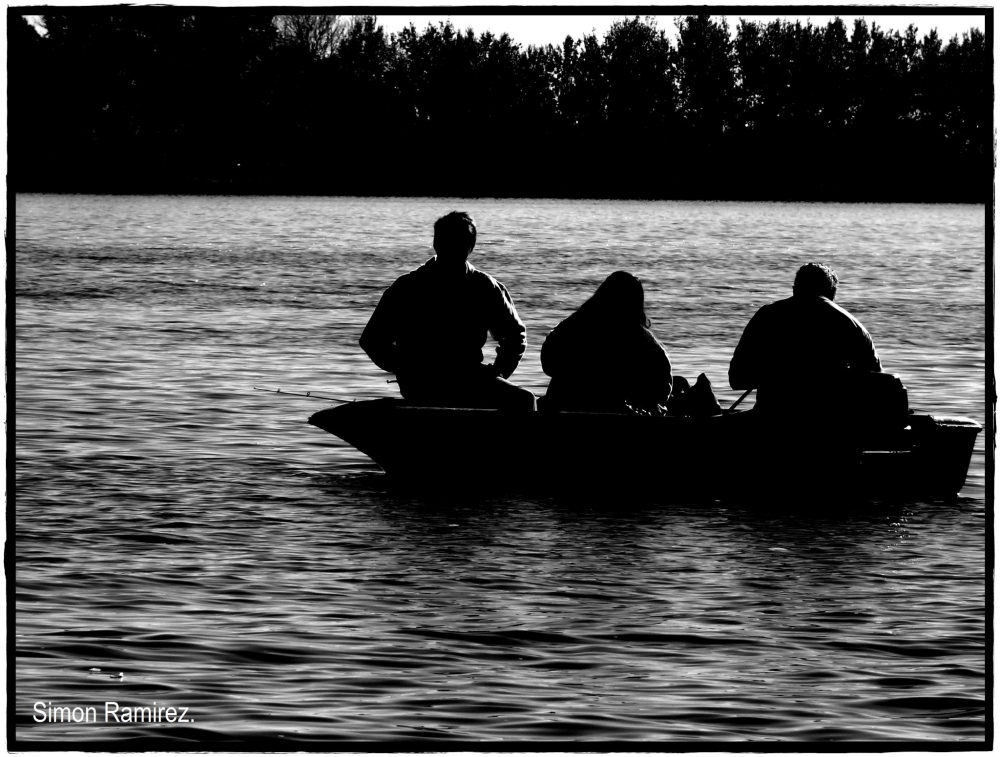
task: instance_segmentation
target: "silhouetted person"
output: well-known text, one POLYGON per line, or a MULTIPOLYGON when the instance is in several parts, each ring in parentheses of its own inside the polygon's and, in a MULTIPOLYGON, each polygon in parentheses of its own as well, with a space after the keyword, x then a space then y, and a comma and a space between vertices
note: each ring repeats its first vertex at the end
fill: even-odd
POLYGON ((863 375, 881 371, 881 363, 867 329, 854 317, 833 302, 839 281, 835 273, 827 266, 810 263, 797 270, 792 297, 763 306, 749 321, 731 360, 729 376, 732 389, 757 389, 756 408, 738 418, 730 439, 739 460, 748 466, 739 480, 757 492, 800 505, 849 492, 859 474, 863 436, 863 412, 857 391, 863 375))
POLYGON ((847 371, 880 372, 882 367, 871 337, 863 325, 834 301, 839 281, 837 275, 826 265, 809 264, 801 267, 795 277, 792 297, 761 307, 748 323, 732 357, 729 372, 730 387, 738 390, 757 389, 756 407, 761 411, 792 415, 810 410, 818 402, 830 402, 843 395, 848 378, 847 371))
POLYGON ((474 220, 467 213, 453 212, 438 219, 434 226, 434 257, 415 270, 398 278, 384 293, 361 336, 360 345, 378 367, 395 374, 404 399, 419 404, 456 407, 475 407, 534 410, 535 395, 506 380, 515 370, 526 348, 525 328, 516 311, 506 288, 491 276, 474 268, 467 260, 476 243, 477 231, 474 220), (485 365, 483 350, 489 332, 497 341, 495 363, 485 365))
POLYGON ((671 364, 665 348, 650 331, 650 322, 644 311, 644 295, 641 282, 629 273, 618 271, 609 276, 579 309, 555 327, 544 341, 541 352, 542 370, 552 378, 544 400, 545 408, 551 410, 576 410, 626 413, 630 408, 654 411, 669 400, 672 385, 671 364))

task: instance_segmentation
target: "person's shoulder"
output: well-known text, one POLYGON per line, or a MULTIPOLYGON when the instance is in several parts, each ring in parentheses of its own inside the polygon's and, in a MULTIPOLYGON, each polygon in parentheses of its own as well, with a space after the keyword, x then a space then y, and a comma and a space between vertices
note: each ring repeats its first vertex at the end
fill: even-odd
POLYGON ((495 277, 469 264, 469 274, 470 278, 476 285, 502 292, 509 295, 507 288, 495 277))
POLYGON ((793 296, 768 303, 761 307, 761 310, 764 310, 768 312, 778 312, 790 309, 794 307, 802 301, 793 296))
POLYGON ((433 257, 416 268, 400 275, 394 282, 393 286, 407 286, 412 283, 416 283, 430 272, 433 261, 433 257))
POLYGON ((467 262, 468 271, 468 275, 474 280, 485 283, 495 284, 499 283, 496 278, 482 270, 467 262))
POLYGON ((752 317, 756 319, 767 319, 773 317, 784 317, 797 306, 794 298, 786 298, 779 300, 764 304, 757 309, 752 317))
POLYGON ((838 303, 826 298, 822 298, 829 307, 843 315, 855 320, 854 316, 838 303))
POLYGON ((816 305, 829 313, 834 314, 844 319, 848 319, 857 323, 857 319, 848 311, 838 303, 827 297, 815 297, 816 305))
POLYGON ((827 297, 809 297, 800 299, 801 316, 813 319, 819 318, 826 322, 835 322, 844 325, 849 324, 855 328, 866 331, 860 320, 839 304, 827 297))
POLYGON ((420 276, 429 274, 433 271, 436 261, 435 257, 432 256, 419 266, 403 276, 420 276))
POLYGON ((857 328, 867 333, 867 330, 858 318, 843 307, 835 302, 829 301, 829 306, 843 318, 841 319, 848 320, 857 328))
POLYGON ((658 361, 665 359, 669 363, 669 358, 667 350, 662 341, 653 333, 651 329, 643 326, 640 333, 641 343, 650 357, 658 361))
POLYGON ((653 332, 651 327, 642 326, 641 329, 643 339, 649 344, 665 354, 667 353, 666 347, 659 337, 653 332))
POLYGON ((794 296, 765 305, 762 310, 767 309, 767 313, 779 314, 786 317, 805 316, 812 316, 818 313, 834 311, 849 316, 846 310, 829 298, 821 296, 794 296))

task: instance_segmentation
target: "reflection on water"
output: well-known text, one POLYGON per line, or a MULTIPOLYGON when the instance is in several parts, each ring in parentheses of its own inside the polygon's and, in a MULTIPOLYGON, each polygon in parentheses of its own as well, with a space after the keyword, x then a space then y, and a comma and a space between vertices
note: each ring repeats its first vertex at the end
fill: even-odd
MULTIPOLYGON (((844 280, 838 299, 867 325, 888 369, 904 377, 914 407, 985 420, 985 228, 983 207, 625 203, 298 198, 18 197, 16 268, 16 709, 18 738, 32 741, 269 738, 306 746, 338 741, 498 741, 981 740, 985 732, 985 434, 980 436, 968 484, 957 502, 873 503, 864 507, 757 510, 739 502, 671 504, 615 498, 429 496, 393 489, 368 459, 304 422, 322 403, 252 391, 254 385, 357 399, 395 394, 356 346, 360 331, 385 285, 428 256, 432 220, 455 205, 471 210, 481 227, 475 263, 507 284, 528 327, 529 351, 514 378, 541 394, 546 383, 537 359, 542 337, 613 269, 628 269, 644 280, 653 324, 681 375, 709 374, 723 403, 738 397, 725 386, 729 354, 756 307, 787 294, 795 267, 812 259, 831 263, 844 280), (157 702, 190 708, 193 723, 35 723, 32 704, 102 705, 107 699, 138 707, 157 702)), ((816 397, 822 412, 836 412, 836 398, 816 397)))

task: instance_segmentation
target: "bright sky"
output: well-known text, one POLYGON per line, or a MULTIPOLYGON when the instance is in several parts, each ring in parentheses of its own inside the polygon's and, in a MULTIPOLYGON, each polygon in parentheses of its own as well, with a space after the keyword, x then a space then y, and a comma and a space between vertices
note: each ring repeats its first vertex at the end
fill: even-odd
MULTIPOLYGON (((482 14, 419 13, 419 6, 411 6, 415 12, 403 15, 378 13, 380 2, 371 2, 363 7, 372 9, 387 32, 396 34, 411 23, 421 32, 427 25, 450 19, 455 26, 463 31, 470 27, 478 34, 491 30, 496 36, 506 31, 520 46, 553 44, 559 46, 568 34, 577 40, 593 32, 601 41, 613 20, 631 17, 627 14, 587 14, 588 7, 596 4, 585 0, 542 0, 546 5, 566 7, 567 14, 552 15, 495 13, 497 9, 521 10, 529 6, 522 2, 486 4, 490 0, 459 0, 463 10, 484 5, 482 14)), ((898 7, 903 12, 893 15, 863 14, 864 5, 848 6, 838 14, 839 6, 830 6, 833 15, 819 15, 812 13, 794 14, 794 5, 781 5, 782 14, 766 14, 767 5, 748 5, 746 14, 733 12, 734 5, 725 6, 725 17, 734 34, 740 19, 768 23, 779 17, 791 21, 798 19, 804 23, 810 19, 815 26, 823 26, 838 15, 843 19, 850 33, 855 17, 864 17, 870 26, 873 22, 883 28, 903 32, 910 23, 916 25, 920 38, 935 28, 945 42, 975 26, 985 32, 985 15, 974 14, 984 9, 984 4, 974 5, 960 0, 951 6, 898 7), (955 10, 963 10, 974 15, 961 15, 955 10)), ((324 0, 299 0, 293 9, 308 12, 310 6, 320 6, 327 13, 337 8, 324 0)), ((675 39, 675 20, 678 15, 656 15, 657 25, 675 39)), ((104 4, 107 0, 48 0, 53 7, 104 4)), ((175 0, 171 5, 201 5, 205 0, 175 0)), ((395 10, 407 6, 389 0, 383 4, 395 10)), ((628 6, 630 10, 639 10, 642 17, 643 4, 628 6)), ((459 4, 455 2, 440 2, 439 7, 459 4)), ((256 5, 245 0, 232 5, 256 5)), ((26 4, 15 0, 10 7, 26 4)), ((679 12, 692 10, 681 5, 679 12)), ((713 2, 706 2, 706 8, 711 9, 713 2)), ((139 1, 135 5, 152 4, 139 1)), ((661 11, 664 6, 652 6, 661 11)), ((873 6, 884 11, 884 6, 873 6)))

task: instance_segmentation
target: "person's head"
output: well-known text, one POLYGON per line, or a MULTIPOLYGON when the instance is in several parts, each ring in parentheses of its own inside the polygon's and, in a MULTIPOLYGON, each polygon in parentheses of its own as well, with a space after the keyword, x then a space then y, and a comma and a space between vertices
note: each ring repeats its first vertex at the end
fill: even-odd
POLYGON ((445 263, 464 263, 474 247, 476 242, 477 232, 475 221, 468 213, 454 211, 439 218, 434 225, 434 234, 433 247, 439 259, 445 263))
POLYGON ((835 272, 826 265, 812 263, 803 266, 797 271, 793 286, 793 296, 819 296, 834 300, 837 290, 839 280, 835 272))
POLYGON ((644 311, 644 293, 642 285, 638 278, 624 271, 616 271, 609 276, 598 288, 594 295, 581 306, 580 311, 585 312, 590 316, 621 323, 636 323, 648 328, 651 324, 644 311))

